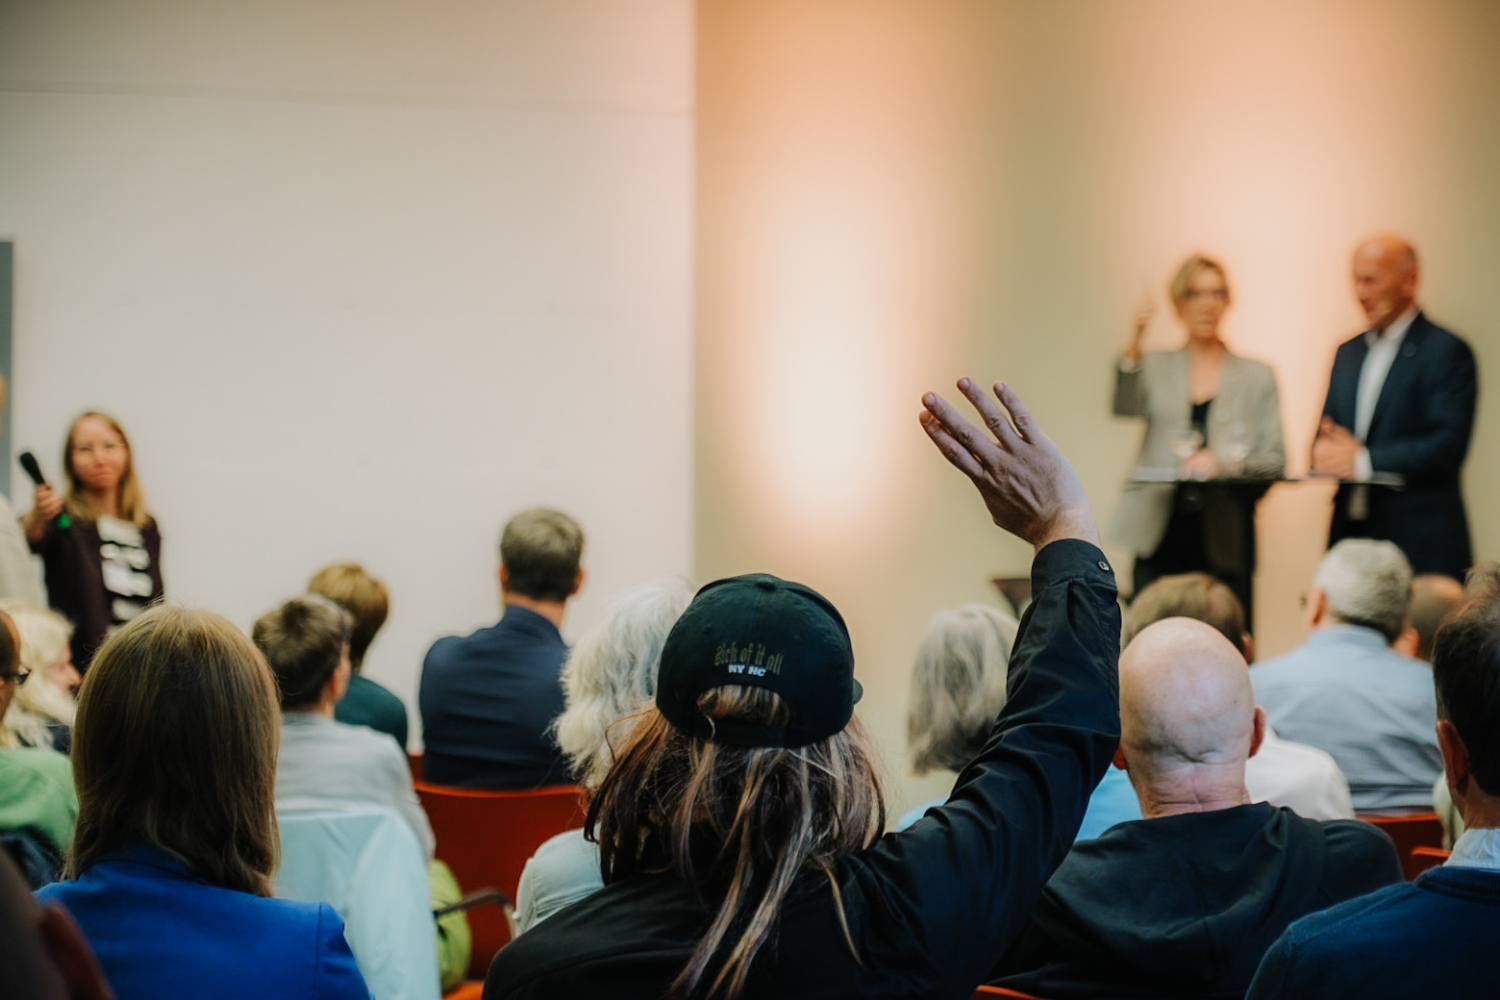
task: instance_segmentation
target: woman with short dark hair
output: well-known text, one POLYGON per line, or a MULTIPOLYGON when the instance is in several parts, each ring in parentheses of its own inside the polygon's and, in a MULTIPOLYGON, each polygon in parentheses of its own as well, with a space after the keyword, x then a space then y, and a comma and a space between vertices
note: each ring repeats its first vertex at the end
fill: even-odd
POLYGON ((343 935, 343 923, 329 905, 270 899, 279 852, 274 797, 279 714, 275 684, 268 666, 248 638, 227 620, 213 613, 159 605, 137 617, 104 644, 82 686, 74 732, 73 756, 80 817, 66 871, 70 880, 42 888, 39 899, 64 904, 80 923, 120 999, 204 995, 224 1000, 264 998, 366 998, 368 993, 343 935))

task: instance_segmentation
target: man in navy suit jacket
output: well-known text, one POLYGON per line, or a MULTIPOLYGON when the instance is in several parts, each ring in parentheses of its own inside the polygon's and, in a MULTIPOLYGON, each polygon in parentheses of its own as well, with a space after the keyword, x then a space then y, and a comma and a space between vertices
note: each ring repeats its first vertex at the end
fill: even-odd
POLYGON ((501 539, 500 587, 505 608, 501 621, 465 637, 451 636, 436 641, 425 658, 419 693, 424 745, 423 779, 436 784, 497 789, 526 789, 569 781, 566 762, 550 732, 552 721, 562 712, 564 697, 559 673, 568 653, 559 631, 567 600, 580 588, 584 574, 580 568, 583 535, 575 520, 560 512, 538 508, 520 513, 507 524, 501 539))
POLYGON ((1355 252, 1353 270, 1355 292, 1372 328, 1340 345, 1335 358, 1321 424, 1312 455, 1313 472, 1349 480, 1369 479, 1373 474, 1394 474, 1404 481, 1401 487, 1343 484, 1336 495, 1329 544, 1350 536, 1391 540, 1406 553, 1415 573, 1442 573, 1462 580, 1473 559, 1459 476, 1472 434, 1478 387, 1474 353, 1462 339, 1427 319, 1415 304, 1418 268, 1415 250, 1400 237, 1384 236, 1365 241, 1355 252))

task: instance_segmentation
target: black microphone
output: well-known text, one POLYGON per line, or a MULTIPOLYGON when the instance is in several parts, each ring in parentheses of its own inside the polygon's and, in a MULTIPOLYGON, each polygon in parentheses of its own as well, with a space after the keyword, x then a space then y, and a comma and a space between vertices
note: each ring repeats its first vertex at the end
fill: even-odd
MULTIPOLYGON (((28 451, 20 453, 18 460, 23 469, 38 487, 47 484, 35 455, 28 451)), ((55 520, 59 529, 67 529, 72 525, 66 509, 58 514, 55 520)))

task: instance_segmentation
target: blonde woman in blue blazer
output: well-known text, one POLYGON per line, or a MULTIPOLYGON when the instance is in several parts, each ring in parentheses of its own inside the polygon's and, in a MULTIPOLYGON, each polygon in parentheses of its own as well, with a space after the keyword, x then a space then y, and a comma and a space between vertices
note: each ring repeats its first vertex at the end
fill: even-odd
POLYGON ((1136 552, 1134 584, 1137 593, 1159 576, 1194 571, 1224 574, 1235 566, 1253 566, 1254 553, 1238 553, 1239 535, 1233 522, 1237 514, 1212 492, 1187 483, 1140 481, 1172 477, 1205 481, 1223 477, 1272 479, 1284 473, 1285 459, 1278 388, 1269 365, 1231 353, 1220 333, 1221 320, 1231 301, 1226 272, 1219 262, 1197 253, 1182 264, 1169 288, 1175 311, 1188 336, 1184 347, 1174 351, 1142 351, 1142 344, 1150 317, 1149 307, 1138 316, 1133 337, 1117 361, 1113 407, 1114 415, 1145 419, 1146 428, 1133 479, 1126 487, 1114 519, 1113 538, 1136 552))

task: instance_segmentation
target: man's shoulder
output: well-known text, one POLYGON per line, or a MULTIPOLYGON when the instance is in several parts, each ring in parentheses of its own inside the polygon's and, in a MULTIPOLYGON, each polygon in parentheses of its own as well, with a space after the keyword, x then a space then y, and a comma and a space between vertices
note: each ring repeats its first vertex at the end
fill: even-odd
POLYGON ((11 785, 29 778, 49 784, 72 786, 73 774, 70 758, 51 748, 21 748, 0 750, 0 769, 5 775, 5 785, 11 785))
POLYGON ((1388 942, 1404 940, 1412 920, 1431 905, 1427 894, 1410 883, 1403 882, 1385 887, 1306 916, 1294 922, 1284 934, 1284 944, 1297 951, 1300 961, 1316 960, 1320 953, 1337 960, 1356 949, 1383 951, 1388 942))
POLYGON ((1303 820, 1320 826, 1327 845, 1329 858, 1355 871, 1376 871, 1381 866, 1393 866, 1399 869, 1399 856, 1390 837, 1373 824, 1357 819, 1320 820, 1303 820))

